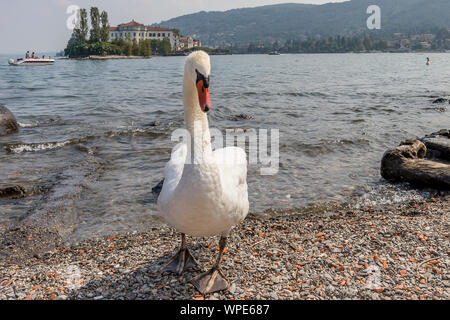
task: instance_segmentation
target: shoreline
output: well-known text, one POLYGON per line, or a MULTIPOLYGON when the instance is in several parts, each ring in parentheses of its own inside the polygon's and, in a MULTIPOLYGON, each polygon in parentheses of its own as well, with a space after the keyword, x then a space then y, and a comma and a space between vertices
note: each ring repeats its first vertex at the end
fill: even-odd
POLYGON ((120 59, 149 59, 152 57, 150 56, 147 57, 143 56, 125 56, 113 55, 103 56, 91 55, 87 57, 75 58, 69 58, 67 59, 76 60, 107 60, 111 59, 115 60, 120 59))
MULTIPOLYGON (((449 51, 388 51, 366 52, 323 52, 310 53, 304 52, 305 53, 284 52, 280 55, 299 55, 332 54, 391 54, 431 54, 446 53, 450 53, 450 49, 449 51)), ((163 55, 154 55, 146 57, 142 56, 119 56, 115 55, 105 56, 97 56, 93 55, 86 57, 75 58, 63 57, 55 57, 58 59, 81 60, 104 60, 139 59, 150 59, 154 57, 172 57, 187 56, 189 53, 185 54, 170 54, 165 56, 163 55)), ((221 56, 238 55, 270 55, 267 53, 209 53, 209 55, 221 56)))
MULTIPOLYGON (((0 261, 0 299, 214 299, 445 299, 449 299, 449 277, 448 273, 449 253, 450 196, 446 195, 424 201, 411 201, 374 208, 366 207, 357 210, 342 207, 308 214, 284 216, 262 220, 250 217, 232 231, 222 270, 231 282, 230 291, 201 296, 189 282, 199 271, 186 272, 182 277, 158 271, 161 266, 174 252, 179 244, 179 236, 167 226, 155 227, 146 232, 136 232, 94 239, 68 245, 62 244, 49 252, 15 264, 0 261), (369 268, 375 269, 377 277, 372 278, 369 268)), ((217 238, 188 238, 188 245, 204 269, 209 268, 217 253, 217 238)), ((34 238, 31 232, 25 242, 34 238)))

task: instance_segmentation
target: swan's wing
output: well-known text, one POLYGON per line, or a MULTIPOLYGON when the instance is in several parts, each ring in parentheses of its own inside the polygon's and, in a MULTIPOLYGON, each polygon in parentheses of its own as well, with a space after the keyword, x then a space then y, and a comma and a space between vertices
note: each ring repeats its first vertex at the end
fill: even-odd
POLYGON ((223 191, 227 199, 226 201, 232 206, 232 210, 234 210, 241 215, 241 219, 244 219, 248 212, 249 208, 247 184, 247 160, 245 151, 243 149, 236 147, 228 147, 214 151, 213 155, 219 169, 223 191))
POLYGON ((170 198, 174 190, 177 186, 181 178, 183 171, 187 155, 187 145, 184 143, 180 143, 175 146, 172 152, 170 161, 166 164, 165 171, 165 178, 163 186, 160 194, 158 200, 158 205, 160 205, 167 201, 170 201, 170 198))

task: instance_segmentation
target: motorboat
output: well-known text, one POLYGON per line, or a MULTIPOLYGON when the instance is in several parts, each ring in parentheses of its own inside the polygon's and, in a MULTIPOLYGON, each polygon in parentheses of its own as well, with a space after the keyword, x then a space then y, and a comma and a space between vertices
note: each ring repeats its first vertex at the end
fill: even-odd
POLYGON ((9 59, 9 65, 16 66, 35 65, 33 66, 40 65, 50 65, 54 64, 55 60, 50 58, 18 58, 16 59, 9 59))
POLYGON ((282 54, 277 51, 273 51, 268 54, 270 55, 280 55, 282 54))

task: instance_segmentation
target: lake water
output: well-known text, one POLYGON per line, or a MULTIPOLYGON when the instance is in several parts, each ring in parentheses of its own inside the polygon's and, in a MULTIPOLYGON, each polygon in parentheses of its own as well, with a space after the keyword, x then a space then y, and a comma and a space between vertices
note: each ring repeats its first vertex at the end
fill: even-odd
MULTIPOLYGON (((251 212, 258 214, 268 209, 298 208, 332 201, 374 204, 424 196, 421 192, 409 191, 385 183, 379 176, 380 160, 385 150, 396 145, 404 138, 424 135, 450 126, 449 105, 432 105, 433 97, 449 97, 450 54, 324 54, 320 55, 241 55, 212 57, 211 95, 214 110, 209 115, 211 126, 220 129, 280 129, 280 171, 274 176, 260 176, 260 165, 250 165, 248 178, 251 212), (432 66, 425 67, 426 56, 432 59, 432 66)), ((103 234, 146 229, 155 224, 155 200, 150 191, 163 177, 163 170, 174 144, 170 139, 172 131, 183 126, 182 85, 184 57, 157 57, 146 60, 75 61, 59 59, 53 67, 11 67, 7 65, 7 57, 1 56, 0 67, 0 103, 6 105, 16 116, 22 127, 20 133, 0 138, 0 187, 19 184, 34 193, 25 199, 0 201, 0 224, 8 226, 26 217, 53 216, 57 224, 63 225, 67 239, 81 239, 103 234)))

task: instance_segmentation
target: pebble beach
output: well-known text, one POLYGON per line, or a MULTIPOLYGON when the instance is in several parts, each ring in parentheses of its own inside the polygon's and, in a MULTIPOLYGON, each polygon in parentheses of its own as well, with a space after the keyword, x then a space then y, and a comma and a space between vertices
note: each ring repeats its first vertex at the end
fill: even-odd
MULTIPOLYGON (((142 233, 136 232, 94 239, 74 244, 61 244, 49 251, 18 261, 3 259, 0 265, 0 299, 46 300, 161 299, 213 300, 324 299, 399 299, 442 300, 450 298, 449 243, 450 196, 445 195, 421 201, 410 201, 378 207, 367 207, 356 210, 340 206, 307 213, 294 212, 274 218, 262 219, 250 216, 231 232, 222 267, 231 284, 229 290, 204 296, 198 293, 190 282, 201 270, 186 271, 182 276, 158 271, 175 252, 179 245, 179 237, 174 230, 165 226, 157 227, 142 233)), ((205 270, 211 267, 218 252, 218 238, 188 238, 188 246, 205 270)), ((24 241, 33 242, 33 230, 23 230, 24 241)))

